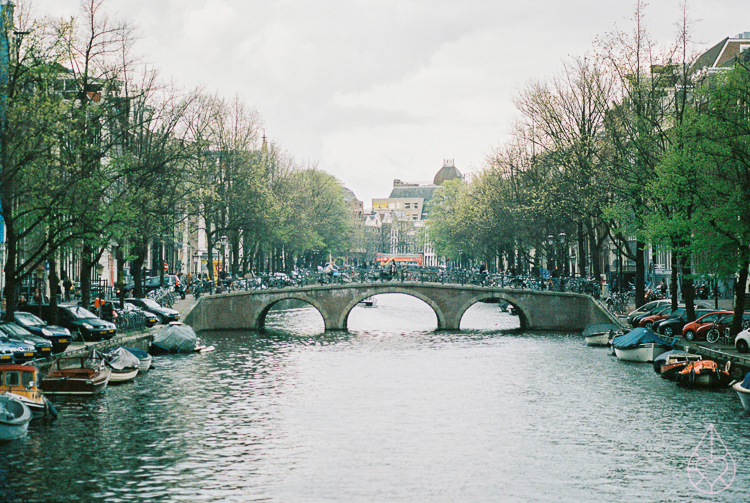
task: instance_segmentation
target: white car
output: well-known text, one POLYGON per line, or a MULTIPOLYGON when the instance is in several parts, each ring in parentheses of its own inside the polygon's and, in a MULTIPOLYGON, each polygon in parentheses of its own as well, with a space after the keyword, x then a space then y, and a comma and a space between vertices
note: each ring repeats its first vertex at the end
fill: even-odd
POLYGON ((747 352, 750 348, 750 329, 745 329, 738 334, 735 338, 735 347, 739 353, 743 353, 747 352))

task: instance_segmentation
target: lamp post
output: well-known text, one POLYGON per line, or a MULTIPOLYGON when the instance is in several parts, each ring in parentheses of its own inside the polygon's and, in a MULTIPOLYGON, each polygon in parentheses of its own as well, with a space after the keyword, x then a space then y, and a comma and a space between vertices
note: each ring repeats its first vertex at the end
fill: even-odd
POLYGON ((459 249, 459 259, 458 268, 461 269, 462 267, 462 254, 463 250, 461 249, 459 249))

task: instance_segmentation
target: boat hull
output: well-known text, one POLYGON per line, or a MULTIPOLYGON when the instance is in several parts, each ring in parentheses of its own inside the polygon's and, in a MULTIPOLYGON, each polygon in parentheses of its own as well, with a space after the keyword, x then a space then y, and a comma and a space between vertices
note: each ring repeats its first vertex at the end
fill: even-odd
POLYGON ((605 332, 603 333, 598 333, 590 335, 585 337, 585 341, 587 346, 608 346, 610 339, 610 332, 605 332))
POLYGON ((750 390, 746 389, 742 387, 740 382, 736 382, 732 387, 738 395, 741 403, 743 407, 746 411, 750 411, 750 390))
POLYGON ((24 437, 28 430, 28 425, 32 418, 32 414, 30 410, 21 400, 9 393, 0 394, 0 441, 9 441, 24 437))
POLYGON ((655 358, 669 349, 669 346, 656 343, 644 343, 632 348, 628 348, 624 349, 615 347, 614 350, 618 359, 626 361, 646 363, 653 362, 655 358))
POLYGON ((52 395, 56 394, 75 395, 91 395, 103 393, 109 383, 111 372, 102 359, 92 359, 89 355, 79 357, 65 357, 57 359, 48 373, 41 381, 40 387, 45 394, 52 395))
POLYGON ((130 381, 134 379, 139 372, 139 368, 133 368, 135 369, 117 370, 112 370, 110 375, 109 384, 118 384, 130 381))

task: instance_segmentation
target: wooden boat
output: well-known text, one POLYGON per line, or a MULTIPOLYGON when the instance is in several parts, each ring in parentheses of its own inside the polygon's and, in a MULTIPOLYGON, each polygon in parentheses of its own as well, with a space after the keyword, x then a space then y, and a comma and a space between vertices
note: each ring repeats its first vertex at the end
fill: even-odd
POLYGON ((614 338, 612 344, 617 358, 624 361, 641 362, 653 362, 655 358, 671 348, 670 343, 661 338, 646 328, 639 327, 623 335, 614 338))
POLYGON ((727 385, 730 381, 730 376, 731 362, 728 362, 722 370, 714 360, 702 360, 690 363, 677 374, 676 378, 677 382, 689 387, 722 387, 727 385))
POLYGON ((87 355, 60 357, 54 361, 48 373, 41 381, 41 389, 46 394, 67 394, 90 395, 104 392, 110 379, 111 372, 98 352, 93 351, 87 355))
POLYGON ((117 384, 127 382, 133 380, 139 372, 140 364, 139 358, 124 347, 118 347, 106 352, 102 355, 106 364, 110 369, 111 374, 109 381, 110 384, 117 384))
POLYGON ((746 411, 750 411, 750 371, 745 376, 744 381, 737 381, 732 384, 732 388, 738 395, 740 400, 743 407, 746 411))
POLYGON ((38 388, 39 379, 39 371, 37 367, 29 365, 22 365, 13 364, 9 365, 0 365, 0 392, 5 393, 10 393, 17 396, 31 410, 33 418, 48 416, 55 418, 57 414, 55 407, 46 398, 38 388))
POLYGON ((26 435, 29 423, 32 418, 32 414, 29 408, 16 395, 9 393, 2 393, 0 396, 0 440, 5 441, 18 439, 26 435))
POLYGON ((594 323, 586 326, 583 332, 585 339, 586 345, 591 346, 607 346, 614 337, 621 334, 621 330, 616 325, 609 323, 594 323))
MULTIPOLYGON (((668 354, 665 360, 661 361, 659 365, 659 373, 663 379, 676 380, 677 374, 691 363, 702 360, 702 356, 700 355, 681 352, 676 352, 674 353, 668 354)), ((655 360, 655 365, 657 364, 655 360)))

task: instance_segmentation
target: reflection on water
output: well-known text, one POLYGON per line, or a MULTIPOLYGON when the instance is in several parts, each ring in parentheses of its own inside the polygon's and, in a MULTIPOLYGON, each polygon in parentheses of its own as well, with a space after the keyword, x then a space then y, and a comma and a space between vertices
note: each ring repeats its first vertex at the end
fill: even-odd
POLYGON ((158 357, 154 370, 131 383, 109 388, 103 397, 55 399, 61 419, 33 423, 27 439, 0 446, 0 501, 8 501, 410 501, 747 501, 750 488, 747 429, 750 420, 730 391, 689 391, 657 377, 649 365, 623 364, 600 349, 586 347, 577 335, 526 333, 516 330, 518 320, 491 304, 478 304, 464 317, 461 333, 434 332, 435 316, 421 301, 397 295, 379 296, 377 308, 356 308, 349 317, 350 332, 322 332, 322 318, 309 306, 269 314, 267 333, 203 333, 205 341, 217 347, 213 353, 158 357), (690 484, 686 463, 712 423, 736 462, 737 474, 729 489, 715 497, 700 493, 690 484))

